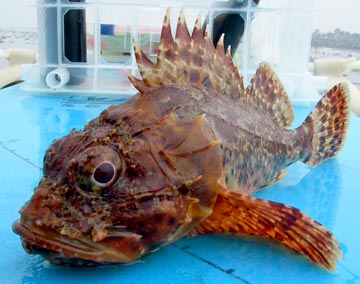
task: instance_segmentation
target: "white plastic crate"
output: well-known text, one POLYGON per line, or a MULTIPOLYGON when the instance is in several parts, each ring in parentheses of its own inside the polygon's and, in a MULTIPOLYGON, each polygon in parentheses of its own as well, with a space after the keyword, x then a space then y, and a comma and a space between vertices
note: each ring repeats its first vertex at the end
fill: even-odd
POLYGON ((312 27, 312 0, 260 0, 259 6, 252 0, 236 1, 242 4, 240 8, 229 8, 230 1, 219 1, 218 5, 213 5, 212 1, 132 1, 110 0, 88 0, 84 2, 80 0, 37 0, 38 13, 39 61, 33 68, 25 85, 26 89, 49 91, 59 91, 83 93, 108 93, 126 97, 136 93, 127 78, 127 72, 138 75, 135 58, 133 53, 131 37, 135 37, 147 55, 155 61, 163 18, 167 7, 171 7, 171 20, 174 31, 181 6, 185 9, 185 13, 190 32, 199 13, 204 21, 208 16, 210 32, 213 30, 213 19, 218 15, 224 13, 239 15, 244 21, 245 29, 239 45, 233 57, 247 84, 261 61, 267 61, 274 67, 294 99, 306 99, 307 64, 309 56, 312 27), (75 40, 68 37, 69 29, 65 23, 70 18, 80 16, 84 22, 75 40), (75 59, 68 57, 68 52, 82 52, 79 56, 75 55, 75 59))

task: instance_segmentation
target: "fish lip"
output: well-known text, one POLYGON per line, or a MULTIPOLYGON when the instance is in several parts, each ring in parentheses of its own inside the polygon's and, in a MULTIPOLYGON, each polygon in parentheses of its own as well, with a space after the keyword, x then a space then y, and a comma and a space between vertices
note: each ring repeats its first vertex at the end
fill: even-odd
POLYGON ((27 224, 22 220, 16 220, 13 224, 12 229, 16 234, 20 235, 24 249, 29 253, 41 254, 43 257, 51 262, 58 264, 81 266, 86 265, 100 265, 118 263, 128 263, 135 260, 134 256, 127 255, 116 249, 106 245, 106 243, 98 242, 94 242, 90 239, 86 237, 81 237, 76 239, 72 239, 59 233, 52 229, 47 229, 39 228, 32 224, 27 224))

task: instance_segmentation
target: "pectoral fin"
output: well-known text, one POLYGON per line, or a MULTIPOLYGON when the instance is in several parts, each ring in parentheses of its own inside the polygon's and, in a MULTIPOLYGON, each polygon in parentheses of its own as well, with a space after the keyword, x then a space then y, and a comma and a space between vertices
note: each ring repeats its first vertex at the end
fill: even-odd
POLYGON ((336 260, 340 258, 342 254, 338 241, 332 233, 319 223, 315 221, 309 216, 301 212, 299 209, 279 203, 246 196, 223 189, 219 194, 211 215, 202 221, 196 229, 199 233, 221 232, 238 233, 261 236, 265 236, 276 240, 296 251, 306 256, 316 263, 320 264, 329 270, 333 270, 336 265, 336 260))

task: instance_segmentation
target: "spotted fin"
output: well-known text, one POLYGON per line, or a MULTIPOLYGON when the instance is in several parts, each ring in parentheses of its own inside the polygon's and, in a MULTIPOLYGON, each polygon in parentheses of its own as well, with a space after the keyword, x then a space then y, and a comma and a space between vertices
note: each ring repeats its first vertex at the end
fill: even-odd
POLYGON ((347 130, 349 113, 349 93, 346 84, 340 83, 327 92, 318 103, 297 131, 301 133, 310 133, 311 141, 309 144, 310 148, 307 152, 303 152, 308 154, 303 159, 304 162, 309 165, 315 165, 326 159, 335 155, 340 151, 344 143, 347 130))
POLYGON ((239 99, 244 102, 267 112, 271 114, 281 127, 289 127, 294 119, 294 116, 290 100, 285 90, 278 77, 267 63, 261 63, 252 78, 250 83, 246 89, 246 94, 239 99))
POLYGON ((335 269, 336 262, 342 255, 339 243, 335 236, 323 226, 304 213, 296 208, 279 203, 246 196, 224 189, 222 189, 219 194, 212 214, 201 222, 191 234, 202 233, 219 232, 240 233, 252 235, 263 236, 276 240, 288 247, 300 253, 329 270, 335 269))
POLYGON ((129 75, 129 79, 142 95, 158 88, 164 88, 170 86, 178 86, 183 87, 187 85, 196 86, 209 91, 228 96, 272 114, 275 120, 282 126, 286 127, 290 125, 294 117, 290 101, 284 88, 277 77, 268 64, 262 63, 245 91, 243 84, 243 79, 239 74, 238 69, 232 61, 230 47, 224 53, 224 35, 221 36, 215 48, 210 38, 208 28, 203 35, 200 16, 196 21, 191 36, 188 30, 183 10, 181 10, 178 20, 175 39, 172 36, 170 24, 170 10, 168 9, 163 23, 156 65, 151 61, 134 41, 134 52, 142 79, 129 75))
POLYGON ((140 93, 144 94, 158 88, 163 88, 169 86, 179 86, 183 87, 187 85, 198 86, 206 90, 211 90, 217 93, 227 95, 235 99, 237 99, 245 94, 242 77, 239 75, 237 67, 232 63, 230 48, 224 53, 224 35, 220 39, 215 49, 207 29, 203 35, 200 17, 196 20, 192 34, 190 35, 185 20, 184 11, 181 10, 178 20, 175 39, 174 40, 171 33, 169 9, 168 8, 164 21, 162 29, 158 54, 156 64, 151 62, 134 41, 134 51, 138 66, 142 79, 129 75, 130 80, 140 93))

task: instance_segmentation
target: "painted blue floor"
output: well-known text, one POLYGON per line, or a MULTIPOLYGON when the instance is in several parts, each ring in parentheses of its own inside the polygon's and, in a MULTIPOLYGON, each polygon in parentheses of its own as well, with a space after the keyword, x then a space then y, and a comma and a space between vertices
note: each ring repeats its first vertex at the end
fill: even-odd
MULTIPOLYGON (((35 94, 22 91, 17 85, 0 91, 0 159, 1 163, 0 180, 1 252, 0 263, 0 283, 134 283, 268 283, 360 283, 360 190, 359 186, 360 166, 360 118, 352 116, 347 142, 339 156, 313 168, 297 163, 291 166, 286 177, 277 183, 256 194, 258 197, 283 202, 297 207, 306 212, 332 230, 340 240, 343 251, 343 257, 338 263, 336 271, 329 273, 300 256, 274 242, 258 238, 223 235, 206 235, 190 239, 186 238, 168 246, 132 265, 122 265, 94 268, 67 268, 50 264, 39 256, 26 254, 22 248, 19 237, 12 232, 11 227, 14 220, 19 218, 18 210, 30 197, 41 176, 42 159, 44 152, 53 139, 67 134, 73 128, 81 128, 85 122, 98 115, 100 111, 112 103, 120 103, 114 100, 64 95, 53 95, 35 94)), ((298 106, 295 110, 296 120, 295 124, 299 124, 311 109, 298 106)))

